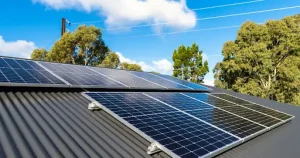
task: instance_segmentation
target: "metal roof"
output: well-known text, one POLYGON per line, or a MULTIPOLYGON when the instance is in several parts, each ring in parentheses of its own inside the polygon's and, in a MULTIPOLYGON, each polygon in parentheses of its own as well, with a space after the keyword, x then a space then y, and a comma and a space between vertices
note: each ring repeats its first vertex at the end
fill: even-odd
MULTIPOLYGON (((89 101, 81 95, 82 89, 60 89, 25 87, 14 88, 4 87, 0 87, 0 158, 5 157, 131 157, 170 157, 162 152, 150 156, 145 152, 150 143, 108 114, 103 111, 89 111, 87 108, 89 101)), ((224 92, 291 114, 296 116, 292 121, 230 150, 217 156, 220 157, 294 157, 300 155, 300 139, 299 135, 300 131, 300 108, 290 105, 262 99, 215 88, 213 92, 224 92)))

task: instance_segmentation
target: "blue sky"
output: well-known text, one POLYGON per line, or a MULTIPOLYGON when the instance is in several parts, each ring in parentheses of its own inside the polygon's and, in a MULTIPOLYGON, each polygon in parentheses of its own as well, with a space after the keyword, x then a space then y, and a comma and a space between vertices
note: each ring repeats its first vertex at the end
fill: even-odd
MULTIPOLYGON (((196 18, 202 18, 263 10, 295 6, 300 6, 300 0, 267 0, 255 3, 196 11, 191 11, 190 9, 251 1, 252 0, 193 0, 168 2, 165 0, 152 0, 152 2, 132 0, 27 0, 18 0, 16 1, 4 0, 0 8, 1 12, 0 17, 0 55, 23 57, 28 57, 33 48, 42 47, 49 49, 60 34, 60 29, 61 18, 66 17, 71 23, 94 21, 101 21, 103 22, 91 23, 87 25, 94 25, 103 29, 161 22, 179 21, 180 22, 153 27, 142 27, 115 31, 103 30, 103 37, 106 43, 113 51, 118 52, 122 56, 122 60, 139 63, 147 70, 154 70, 169 74, 172 66, 172 53, 179 45, 190 45, 195 42, 203 51, 209 63, 210 72, 206 77, 206 83, 213 83, 213 75, 212 70, 216 63, 222 60, 221 52, 223 44, 227 41, 235 39, 238 28, 224 29, 189 33, 181 33, 169 35, 164 35, 164 33, 177 31, 182 31, 239 25, 248 20, 261 23, 271 19, 280 19, 286 16, 300 13, 300 8, 264 13, 197 21, 196 18), (161 35, 155 36, 145 36, 130 38, 127 36, 135 36, 154 33, 161 33, 161 35)), ((71 31, 75 30, 78 24, 72 24, 67 28, 71 31)))

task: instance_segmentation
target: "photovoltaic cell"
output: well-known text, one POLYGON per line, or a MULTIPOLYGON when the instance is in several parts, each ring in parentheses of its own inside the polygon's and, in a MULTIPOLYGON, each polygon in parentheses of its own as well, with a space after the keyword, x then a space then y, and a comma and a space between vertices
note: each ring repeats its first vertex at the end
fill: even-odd
POLYGON ((177 83, 181 84, 188 87, 192 88, 196 90, 202 90, 209 91, 210 89, 195 83, 190 82, 183 80, 182 80, 178 78, 166 75, 159 74, 155 74, 155 75, 163 78, 174 82, 177 83))
POLYGON ((164 102, 183 111, 220 128, 231 133, 240 137, 240 138, 244 138, 252 135, 261 131, 266 128, 258 124, 252 122, 243 118, 229 113, 223 110, 220 110, 211 105, 190 98, 179 93, 145 93, 164 102))
POLYGON ((158 83, 158 84, 163 86, 167 88, 176 89, 192 89, 192 88, 185 86, 182 85, 174 82, 172 82, 163 78, 159 77, 155 75, 149 74, 151 73, 142 72, 132 71, 128 71, 128 73, 130 73, 145 79, 152 82, 158 83))
POLYGON ((239 139, 200 120, 194 118, 188 115, 174 109, 141 93, 98 93, 96 92, 92 93, 88 92, 84 93, 115 114, 155 141, 158 142, 170 151, 181 157, 194 158, 211 154, 218 150, 239 142, 239 139), (150 111, 155 110, 155 113, 150 111), (123 112, 127 112, 127 115, 123 112))
POLYGON ((56 77, 40 66, 33 61, 9 58, 0 58, 0 82, 20 83, 25 84, 51 84, 62 85, 66 85, 65 83, 56 77))
POLYGON ((84 66, 65 64, 54 63, 44 62, 40 62, 41 66, 42 65, 72 85, 87 85, 91 86, 108 87, 112 88, 127 87, 115 81, 110 79, 103 75, 97 73, 84 66))
POLYGON ((283 120, 287 120, 293 117, 293 116, 277 111, 260 105, 253 103, 250 102, 239 98, 234 97, 230 95, 224 94, 211 94, 211 95, 227 100, 240 105, 241 106, 252 109, 253 110, 263 113, 276 118, 283 120))
POLYGON ((97 68, 93 67, 92 69, 102 74, 120 82, 132 88, 142 88, 159 89, 165 89, 164 87, 160 86, 159 85, 145 80, 135 76, 135 75, 130 74, 130 73, 123 70, 119 70, 103 68, 97 68))

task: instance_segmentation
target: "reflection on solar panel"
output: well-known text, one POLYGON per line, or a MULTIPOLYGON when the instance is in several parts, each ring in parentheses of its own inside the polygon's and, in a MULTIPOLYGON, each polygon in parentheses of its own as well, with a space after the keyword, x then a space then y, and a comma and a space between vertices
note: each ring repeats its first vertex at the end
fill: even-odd
POLYGON ((91 69, 93 69, 95 71, 111 78, 118 81, 131 88, 141 88, 160 89, 165 89, 165 87, 159 85, 159 84, 152 82, 146 80, 138 77, 125 71, 121 70, 110 69, 104 68, 99 68, 91 67, 91 69))
POLYGON ((173 82, 186 86, 192 88, 196 90, 204 90, 209 91, 210 89, 195 83, 190 82, 183 80, 182 80, 178 78, 166 75, 157 74, 153 74, 157 76, 173 82))
POLYGON ((45 84, 66 85, 65 83, 53 75, 37 64, 34 61, 17 59, 7 58, 0 57, 0 82, 18 83, 21 84, 45 84))
POLYGON ((177 156, 190 158, 194 158, 208 155, 212 156, 224 149, 229 148, 240 142, 239 138, 206 123, 200 119, 195 118, 188 115, 177 110, 171 106, 146 96, 142 93, 108 93, 86 92, 85 94, 92 100, 96 100, 101 107, 137 132, 139 133, 152 142, 157 142, 164 147, 165 151, 172 156, 177 156))
POLYGON ((38 62, 46 68, 53 72, 72 85, 90 85, 102 87, 108 87, 113 88, 124 87, 122 88, 127 87, 115 81, 110 79, 103 75, 97 73, 91 70, 87 67, 83 66, 66 64, 53 63, 45 62, 38 62))
POLYGON ((240 105, 234 103, 214 96, 216 94, 212 94, 190 93, 183 93, 186 95, 196 99, 203 102, 206 102, 216 107, 224 110, 233 114, 244 118, 254 122, 258 123, 263 126, 267 127, 271 127, 276 126, 283 123, 282 121, 273 117, 269 116, 266 114, 262 113, 243 107, 240 105))
POLYGON ((264 130, 266 128, 258 124, 250 121, 243 118, 219 109, 214 107, 211 105, 199 101, 183 95, 179 93, 146 93, 151 96, 158 99, 163 102, 188 113, 198 118, 216 126, 242 138, 245 138, 251 136, 264 130))
POLYGON ((293 116, 290 115, 285 113, 268 108, 251 102, 226 94, 212 94, 212 95, 222 99, 227 100, 234 103, 249 109, 251 109, 261 113, 266 114, 272 117, 286 121, 291 119, 293 116))
POLYGON ((145 79, 152 82, 157 83, 162 86, 170 89, 192 89, 192 88, 176 83, 157 76, 150 73, 141 72, 133 71, 128 71, 128 72, 137 76, 145 79))
POLYGON ((237 106, 236 105, 230 102, 228 102, 222 99, 214 97, 215 96, 208 95, 204 93, 185 93, 185 95, 187 95, 196 99, 210 104, 211 105, 218 107, 237 106))

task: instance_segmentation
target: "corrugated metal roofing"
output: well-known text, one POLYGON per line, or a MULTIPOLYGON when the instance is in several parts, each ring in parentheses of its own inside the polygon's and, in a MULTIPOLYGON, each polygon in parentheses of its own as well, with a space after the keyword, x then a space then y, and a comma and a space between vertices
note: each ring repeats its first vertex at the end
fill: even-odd
MULTIPOLYGON (((147 147, 150 143, 113 118, 103 111, 89 111, 87 108, 89 101, 83 97, 80 93, 76 92, 0 92, 0 148, 0 157, 53 157, 131 157, 150 157, 146 152, 147 147)), ((152 156, 155 157, 168 157, 165 153, 160 153, 152 156)))
MULTIPOLYGON (((80 94, 81 90, 66 89, 50 90, 46 88, 41 89, 37 88, 16 88, 16 89, 0 87, 0 158, 5 157, 90 157, 151 157, 146 152, 146 150, 150 143, 121 123, 103 111, 89 111, 87 108, 89 101, 80 94)), ((300 139, 299 135, 300 131, 300 108, 293 106, 227 91, 214 88, 214 92, 224 92, 286 112, 296 116, 294 120, 228 151, 217 156, 220 157, 283 157, 296 157, 300 155, 300 139)), ((154 157, 170 157, 164 153, 161 152, 151 156, 154 157)))

